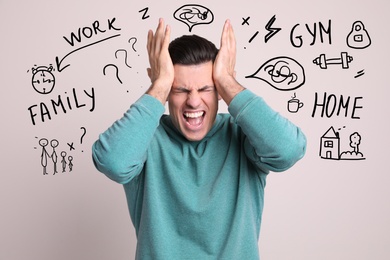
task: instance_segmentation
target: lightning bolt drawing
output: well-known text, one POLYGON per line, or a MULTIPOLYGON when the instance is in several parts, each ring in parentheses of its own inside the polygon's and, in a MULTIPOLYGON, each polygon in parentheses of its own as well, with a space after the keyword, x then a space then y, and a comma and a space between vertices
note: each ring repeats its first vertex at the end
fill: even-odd
POLYGON ((265 27, 266 30, 270 32, 265 36, 265 43, 269 42, 267 41, 269 40, 282 29, 280 28, 272 28, 272 26, 276 19, 275 14, 268 22, 265 27))

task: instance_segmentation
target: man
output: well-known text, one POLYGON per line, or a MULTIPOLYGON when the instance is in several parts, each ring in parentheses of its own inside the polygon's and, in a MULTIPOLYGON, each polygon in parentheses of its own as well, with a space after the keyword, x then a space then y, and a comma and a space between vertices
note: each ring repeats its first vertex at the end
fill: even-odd
POLYGON ((137 259, 259 259, 258 242, 261 220, 265 182, 268 171, 283 171, 290 167, 305 154, 306 139, 301 130, 268 107, 262 99, 240 85, 236 80, 234 71, 236 51, 234 32, 228 19, 224 24, 219 52, 211 42, 198 36, 184 36, 170 42, 170 29, 161 18, 155 33, 149 31, 147 44, 150 66, 148 73, 152 83, 146 94, 133 104, 121 119, 115 122, 93 145, 93 157, 96 167, 111 179, 124 185, 130 214, 137 236, 137 259), (229 114, 217 114, 219 98, 228 104, 229 114), (169 106, 169 115, 163 115, 165 101, 169 106))

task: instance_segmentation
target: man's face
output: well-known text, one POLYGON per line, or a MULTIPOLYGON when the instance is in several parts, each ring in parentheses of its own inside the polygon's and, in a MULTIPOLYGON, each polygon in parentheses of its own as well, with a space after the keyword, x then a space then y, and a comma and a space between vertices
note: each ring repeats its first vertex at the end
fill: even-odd
POLYGON ((203 139, 213 126, 216 116, 218 108, 218 101, 220 98, 215 88, 212 76, 213 63, 211 61, 197 65, 186 65, 174 64, 174 71, 175 75, 173 84, 168 98, 169 110, 174 126, 182 133, 185 138, 191 141, 198 141, 203 139))

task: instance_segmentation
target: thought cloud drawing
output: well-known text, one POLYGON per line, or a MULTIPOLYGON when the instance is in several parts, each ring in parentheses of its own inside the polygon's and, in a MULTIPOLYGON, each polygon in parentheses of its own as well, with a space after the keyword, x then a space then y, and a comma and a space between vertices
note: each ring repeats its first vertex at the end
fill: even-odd
POLYGON ((297 89, 305 83, 305 75, 304 68, 295 60, 291 58, 287 57, 276 57, 269 60, 265 63, 254 73, 250 75, 246 76, 246 78, 254 78, 262 80, 266 82, 273 87, 278 90, 283 91, 287 91, 297 89))
POLYGON ((189 5, 184 5, 175 11, 173 15, 175 19, 184 23, 188 26, 190 33, 195 25, 204 24, 209 24, 213 22, 214 18, 214 16, 212 12, 207 8, 203 6, 195 4, 187 4, 189 5))

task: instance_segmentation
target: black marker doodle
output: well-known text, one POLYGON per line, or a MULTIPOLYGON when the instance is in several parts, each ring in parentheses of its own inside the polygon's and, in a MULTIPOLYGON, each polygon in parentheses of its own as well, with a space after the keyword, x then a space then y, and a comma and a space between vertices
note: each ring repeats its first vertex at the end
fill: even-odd
POLYGON ((320 157, 326 159, 332 159, 337 160, 339 159, 340 149, 340 140, 339 133, 335 131, 333 127, 332 127, 328 129, 328 131, 321 137, 320 146, 320 157))
POLYGON ((54 69, 51 63, 49 67, 45 66, 41 66, 35 67, 32 68, 32 75, 33 73, 32 80, 32 85, 35 91, 39 93, 40 94, 48 94, 52 92, 54 88, 55 84, 55 78, 52 72, 54 69))
POLYGON ((250 44, 257 35, 258 35, 259 31, 256 31, 254 35, 250 38, 249 42, 250 44))
POLYGON ((38 143, 42 147, 41 158, 41 165, 43 168, 43 175, 47 175, 47 168, 48 158, 50 158, 50 156, 46 149, 46 147, 49 143, 49 141, 45 138, 41 138, 38 143))
POLYGON ((66 172, 66 168, 67 164, 66 157, 67 153, 64 151, 62 151, 61 153, 62 161, 61 159, 62 169, 62 173, 66 172))
POLYGON ((195 4, 187 4, 189 5, 184 5, 175 11, 173 15, 175 19, 184 23, 188 26, 190 33, 195 25, 204 24, 209 24, 213 22, 214 18, 214 16, 212 12, 207 8, 203 6, 195 4))
POLYGON ((54 171, 53 175, 55 175, 57 172, 58 174, 57 169, 57 161, 58 157, 56 152, 55 149, 59 144, 58 140, 54 139, 52 140, 51 140, 50 144, 53 149, 51 157, 53 162, 54 167, 54 171))
POLYGON ((349 67, 349 63, 353 61, 353 57, 348 55, 348 53, 346 52, 341 52, 341 54, 340 58, 326 58, 325 54, 322 54, 318 57, 313 60, 313 63, 317 65, 322 69, 327 69, 328 65, 341 65, 343 69, 348 69, 349 67))
POLYGON ((94 21, 91 26, 91 27, 87 26, 82 28, 78 28, 77 36, 74 32, 71 32, 70 39, 64 36, 63 37, 67 43, 71 45, 72 47, 75 45, 75 41, 79 42, 80 44, 83 39, 89 39, 95 35, 101 34, 106 32, 107 30, 110 31, 110 30, 119 31, 122 29, 120 28, 116 28, 113 24, 116 20, 115 16, 114 18, 110 19, 107 20, 107 25, 104 29, 100 28, 100 24, 98 20, 94 21))
POLYGON ((81 137, 80 138, 80 144, 82 144, 84 136, 86 135, 86 128, 85 127, 81 127, 79 128, 83 130, 83 133, 81 137))
POLYGON ((353 119, 360 119, 360 117, 356 115, 356 110, 364 108, 358 104, 359 100, 363 99, 363 97, 350 97, 352 96, 345 97, 341 94, 338 98, 337 95, 324 93, 322 101, 318 98, 318 94, 316 91, 315 96, 314 105, 312 113, 312 117, 316 116, 317 107, 321 107, 321 117, 325 116, 329 118, 334 116, 338 116, 343 115, 342 112, 344 112, 344 118, 349 116, 353 119), (353 103, 349 102, 353 99, 353 103))
POLYGON ((363 160, 365 159, 363 155, 359 150, 359 146, 361 142, 361 137, 359 133, 355 132, 349 136, 350 142, 350 147, 353 148, 353 151, 345 151, 340 154, 340 137, 339 132, 336 132, 332 126, 326 132, 320 139, 320 152, 319 154, 322 159, 337 160, 363 160))
MULTIPOLYGON (((310 28, 308 24, 305 24, 306 29, 312 38, 312 43, 311 41, 310 46, 313 46, 316 42, 317 36, 319 34, 320 39, 321 43, 324 43, 324 35, 327 34, 328 36, 328 42, 331 46, 332 42, 331 37, 331 20, 329 20, 327 30, 321 22, 318 23, 318 33, 317 35, 317 25, 315 22, 313 25, 313 29, 310 28)), ((302 47, 304 42, 303 37, 303 35, 301 34, 296 35, 295 30, 298 28, 300 28, 300 24, 296 24, 291 30, 290 35, 290 41, 293 46, 297 48, 298 48, 302 47)))
POLYGON ((73 158, 74 157, 70 156, 68 158, 69 163, 68 164, 69 168, 69 172, 72 172, 73 166, 73 162, 72 164, 73 158))
MULTIPOLYGON (((57 139, 53 139, 49 143, 47 138, 43 138, 39 139, 38 143, 42 148, 42 150, 40 158, 40 163, 43 169, 43 175, 48 175, 47 168, 49 162, 49 158, 50 158, 53 166, 53 175, 57 175, 55 174, 58 173, 57 165, 58 161, 58 157, 56 149, 57 149, 60 143, 57 139), (52 146, 52 151, 50 155, 46 148, 49 144, 50 143, 51 148, 52 146)), ((60 155, 62 156, 62 160, 61 162, 63 167, 63 171, 61 172, 65 172, 66 162, 65 157, 67 152, 63 151, 62 151, 60 155)), ((73 147, 73 142, 72 145, 73 147)))
MULTIPOLYGON (((87 103, 79 102, 80 94, 76 94, 79 93, 73 87, 72 96, 68 95, 66 91, 65 94, 67 95, 58 95, 56 99, 51 99, 49 105, 46 105, 43 101, 38 104, 31 105, 27 110, 29 111, 32 123, 34 126, 36 123, 36 118, 40 113, 40 118, 42 122, 45 122, 45 118, 51 120, 53 113, 58 116, 61 110, 64 114, 66 113, 74 108, 79 108, 86 107, 87 103), (35 112, 36 109, 38 109, 38 113, 35 112)), ((94 88, 92 88, 90 93, 85 90, 83 91, 86 97, 90 98, 90 112, 94 111, 95 107, 95 95, 94 88)))
MULTIPOLYGON (((91 27, 78 28, 77 36, 73 31, 71 34, 70 39, 64 36, 63 37, 66 41, 69 44, 73 47, 75 45, 75 41, 81 43, 84 38, 88 39, 95 35, 104 33, 112 30, 120 32, 121 28, 116 28, 113 24, 117 18, 108 19, 108 24, 106 28, 102 29, 98 21, 93 22, 91 27)), ((72 51, 67 54, 61 59, 57 56, 55 59, 58 72, 61 72, 71 64, 64 65, 66 66, 61 67, 64 60, 66 58, 70 55, 78 51, 83 49, 94 45, 110 39, 120 36, 120 34, 116 34, 86 45, 78 48, 72 51)))
POLYGON ((94 45, 110 39, 120 36, 120 34, 116 34, 116 35, 111 36, 95 42, 81 47, 77 49, 72 51, 67 54, 60 60, 57 55, 56 59, 55 57, 57 69, 58 72, 61 72, 66 68, 70 66, 70 64, 64 65, 66 66, 61 67, 62 63, 66 57, 67 58, 70 55, 78 51, 83 49, 94 45))
POLYGON ((242 18, 243 21, 242 24, 243 25, 247 24, 249 27, 249 22, 248 22, 250 18, 251 17, 246 17, 248 18, 242 18))
POLYGON ((352 133, 349 138, 350 142, 350 147, 353 148, 353 151, 346 151, 341 153, 340 155, 340 159, 345 160, 363 160, 365 159, 363 154, 359 151, 359 146, 361 143, 361 137, 359 133, 357 132, 352 133))
POLYGON ((72 141, 71 143, 67 143, 67 144, 69 147, 69 149, 70 151, 75 150, 74 145, 74 144, 72 141))
POLYGON ((274 28, 272 27, 274 22, 275 22, 276 18, 275 14, 269 21, 266 25, 265 28, 265 29, 270 32, 265 36, 265 43, 266 43, 275 35, 282 29, 280 28, 274 28))
POLYGON ((300 101, 300 100, 296 98, 296 93, 294 93, 294 95, 287 103, 287 108, 290 113, 296 113, 300 110, 299 109, 303 107, 304 103, 300 101))
POLYGON ((132 49, 135 51, 133 52, 137 52, 137 50, 135 48, 135 43, 137 42, 137 38, 135 37, 131 37, 128 41, 130 44, 134 39, 134 42, 132 44, 132 49))
POLYGON ((364 70, 361 70, 356 73, 358 74, 353 77, 356 78, 357 78, 365 74, 364 70))
POLYGON ((348 34, 347 39, 347 45, 352 48, 357 49, 362 49, 366 48, 371 45, 371 39, 364 25, 361 21, 357 21, 353 23, 351 32, 348 34))
POLYGON ((254 73, 251 75, 245 77, 248 78, 254 78, 262 80, 266 82, 273 87, 278 90, 285 91, 297 89, 305 83, 305 75, 304 68, 295 60, 291 58, 287 57, 278 57, 271 59, 265 63, 254 73))
POLYGON ((115 68, 116 72, 116 76, 118 80, 121 84, 123 84, 120 78, 119 79, 118 71, 118 67, 116 65, 112 64, 107 64, 103 69, 103 74, 106 75, 106 72, 105 71, 108 66, 111 66, 115 68))
POLYGON ((149 9, 149 7, 147 7, 143 9, 138 11, 139 13, 143 12, 142 20, 144 20, 150 17, 151 16, 147 15, 147 13, 149 9))
MULTIPOLYGON (((129 64, 128 66, 127 59, 127 51, 124 49, 120 49, 115 52, 115 57, 118 58, 117 55, 117 53, 121 51, 125 53, 125 57, 124 61, 126 66, 130 68, 132 68, 129 64)), ((117 72, 116 72, 118 80, 121 82, 121 81, 118 76, 118 68, 116 67, 117 68, 117 72)), ((108 65, 103 68, 105 69, 108 65)), ((104 74, 104 69, 103 72, 104 74)), ((112 63, 111 65, 113 65, 112 63)))

